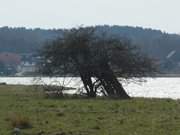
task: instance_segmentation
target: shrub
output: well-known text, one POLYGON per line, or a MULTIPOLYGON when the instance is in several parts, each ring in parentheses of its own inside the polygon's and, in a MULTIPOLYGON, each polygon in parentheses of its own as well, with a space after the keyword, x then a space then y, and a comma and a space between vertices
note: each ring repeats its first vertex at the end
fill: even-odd
POLYGON ((12 127, 14 128, 25 129, 33 127, 32 126, 28 117, 20 115, 21 114, 12 114, 14 115, 10 116, 9 120, 12 127))

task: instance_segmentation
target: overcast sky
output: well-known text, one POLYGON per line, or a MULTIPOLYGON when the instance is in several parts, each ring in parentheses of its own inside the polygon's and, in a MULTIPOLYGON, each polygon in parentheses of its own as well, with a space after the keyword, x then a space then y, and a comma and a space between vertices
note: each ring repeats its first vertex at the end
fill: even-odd
POLYGON ((86 26, 104 24, 115 25, 142 26, 147 28, 160 29, 167 32, 174 33, 180 33, 180 0, 0 0, 0 26, 8 26, 15 27, 22 26, 30 28, 40 27, 43 28, 65 28, 76 27, 82 24, 86 26))

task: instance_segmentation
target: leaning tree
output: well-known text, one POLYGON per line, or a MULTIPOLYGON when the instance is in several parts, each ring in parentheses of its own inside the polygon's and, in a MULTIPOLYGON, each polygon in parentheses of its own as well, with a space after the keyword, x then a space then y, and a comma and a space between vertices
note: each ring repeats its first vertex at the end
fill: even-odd
POLYGON ((157 72, 154 62, 151 58, 147 57, 141 53, 136 47, 131 45, 128 41, 108 36, 104 33, 100 33, 95 29, 91 27, 86 28, 71 29, 64 32, 63 36, 54 41, 50 42, 43 48, 41 52, 42 60, 40 66, 40 68, 43 74, 56 75, 60 75, 59 76, 67 74, 75 75, 80 77, 84 85, 84 89, 85 93, 88 97, 96 97, 99 92, 105 96, 114 97, 124 99, 130 98, 122 86, 121 81, 116 78, 118 77, 127 80, 134 78, 139 78, 153 75, 157 72))

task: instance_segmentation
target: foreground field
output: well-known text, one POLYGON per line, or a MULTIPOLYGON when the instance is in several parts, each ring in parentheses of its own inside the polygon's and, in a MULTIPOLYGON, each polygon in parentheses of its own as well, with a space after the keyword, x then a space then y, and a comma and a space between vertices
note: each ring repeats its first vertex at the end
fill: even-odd
POLYGON ((29 86, 0 86, 0 135, 12 135, 13 129, 17 126, 21 126, 21 135, 180 135, 180 101, 176 101, 168 99, 143 99, 121 100, 99 99, 94 100, 92 99, 46 99, 41 91, 29 86))

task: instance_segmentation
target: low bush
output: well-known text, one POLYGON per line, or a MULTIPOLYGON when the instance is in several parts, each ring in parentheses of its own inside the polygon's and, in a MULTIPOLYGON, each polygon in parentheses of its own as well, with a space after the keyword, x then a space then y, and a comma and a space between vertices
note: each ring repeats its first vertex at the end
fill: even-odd
POLYGON ((18 114, 14 114, 10 116, 9 119, 10 123, 13 128, 25 129, 30 128, 32 127, 31 123, 28 117, 18 114))

